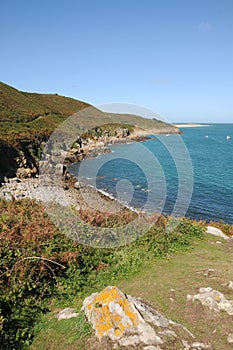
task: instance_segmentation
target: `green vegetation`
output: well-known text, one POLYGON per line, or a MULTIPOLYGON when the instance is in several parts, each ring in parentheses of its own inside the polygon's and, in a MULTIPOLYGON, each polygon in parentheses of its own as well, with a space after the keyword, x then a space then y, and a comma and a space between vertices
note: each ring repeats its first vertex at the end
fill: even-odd
MULTIPOLYGON (((57 320, 54 313, 48 313, 40 317, 40 321, 35 327, 35 334, 38 335, 30 347, 31 350, 42 350, 46 349, 50 350, 67 349, 71 350, 84 349, 88 349, 88 339, 92 334, 91 327, 85 318, 84 313, 79 313, 78 317, 66 320, 65 322, 61 322, 57 320)), ((77 312, 81 311, 77 309, 77 312)))
MULTIPOLYGON (((0 331, 2 348, 9 350, 13 348, 22 349, 31 343, 35 330, 39 331, 38 327, 34 328, 40 315, 56 305, 72 304, 77 299, 82 300, 85 295, 100 289, 109 284, 114 284, 120 279, 129 277, 139 272, 144 264, 150 264, 157 259, 170 256, 191 246, 194 240, 202 238, 203 226, 186 219, 181 221, 176 229, 168 234, 165 231, 166 218, 162 217, 146 234, 129 245, 113 249, 99 249, 83 246, 67 238, 63 233, 56 230, 48 218, 42 205, 28 200, 7 202, 1 199, 0 206, 0 242, 1 248, 0 262, 1 288, 0 317, 1 324, 0 331)), ((111 217, 107 218, 99 213, 98 220, 91 224, 104 227, 116 226, 123 217, 126 222, 132 220, 132 214, 127 211, 115 221, 111 217)), ((90 214, 82 211, 81 215, 87 222, 90 214)), ((74 326, 82 320, 70 321, 74 326)), ((88 327, 84 326, 85 334, 88 334, 88 327)), ((77 339, 70 338, 71 343, 77 339)))
POLYGON ((67 117, 81 110, 90 106, 89 104, 55 94, 39 94, 22 92, 7 85, 1 82, 0 83, 0 140, 14 146, 19 146, 20 140, 46 140, 53 130, 67 117))
POLYGON ((107 123, 109 124, 105 124, 102 126, 97 126, 94 128, 90 129, 83 134, 82 137, 84 139, 92 139, 102 137, 104 136, 111 137, 117 136, 125 130, 127 131, 125 136, 127 136, 134 131, 134 126, 130 124, 126 124, 122 123, 123 124, 117 123, 107 123))
MULTIPOLYGON (((187 327, 196 337, 196 341, 210 342, 216 350, 221 349, 228 350, 232 349, 232 345, 227 343, 227 335, 232 332, 232 325, 231 318, 223 312, 219 313, 212 312, 197 303, 187 302, 187 294, 196 295, 200 287, 211 287, 223 293, 228 299, 232 299, 232 292, 227 286, 226 282, 232 279, 233 270, 232 265, 233 254, 232 245, 220 239, 222 244, 216 243, 217 238, 210 235, 205 235, 200 239, 192 240, 192 249, 182 249, 176 254, 168 255, 166 259, 153 259, 143 261, 139 271, 124 278, 120 278, 108 284, 114 284, 124 292, 133 296, 141 298, 167 317, 187 327)), ((83 298, 75 297, 67 303, 65 299, 55 300, 50 306, 51 312, 43 314, 35 328, 35 337, 29 350, 63 350, 92 349, 109 350, 109 344, 99 344, 90 333, 89 324, 82 318, 82 312, 76 320, 58 321, 55 316, 57 312, 64 307, 74 307, 79 313, 83 298), (80 317, 84 322, 80 325, 80 317)), ((97 287, 95 291, 99 291, 102 289, 97 287)))
POLYGON ((104 124, 114 123, 136 125, 144 129, 149 129, 156 128, 158 129, 166 127, 175 130, 176 128, 168 124, 159 121, 143 118, 135 115, 123 114, 105 113, 84 102, 55 94, 43 94, 22 92, 1 82, 0 83, 0 141, 18 147, 21 141, 27 140, 34 141, 45 141, 56 127, 69 116, 86 109, 86 112, 78 113, 78 123, 86 128, 91 129, 104 124))
POLYGON ((232 344, 227 344, 227 335, 232 332, 232 318, 228 316, 225 312, 212 312, 198 303, 187 302, 187 294, 193 295, 198 294, 199 288, 204 287, 210 287, 223 293, 227 299, 232 299, 232 291, 227 286, 229 281, 232 280, 233 270, 232 264, 233 258, 233 247, 232 242, 227 242, 211 235, 205 235, 203 239, 195 241, 191 250, 183 250, 176 254, 172 255, 168 259, 158 260, 149 264, 145 264, 143 269, 137 273, 137 275, 131 276, 126 280, 122 280, 118 282, 117 286, 126 293, 135 296, 140 297, 169 318, 187 327, 196 337, 196 339, 211 343, 214 349, 219 350, 221 349, 228 350, 232 349, 232 344))
POLYGON ((137 126, 142 129, 155 129, 159 132, 162 128, 164 132, 177 132, 178 129, 171 125, 155 120, 148 119, 133 115, 123 114, 105 113, 86 103, 56 94, 43 94, 22 92, 1 82, 0 83, 0 181, 2 183, 4 176, 11 177, 15 177, 20 163, 26 159, 26 167, 31 169, 38 168, 39 158, 41 154, 44 142, 47 142, 50 136, 55 129, 70 116, 72 117, 62 132, 67 133, 66 139, 68 140, 71 132, 73 138, 77 133, 77 137, 82 136, 95 138, 99 136, 99 130, 101 135, 115 136, 122 133, 116 130, 118 129, 124 130, 125 125, 130 132, 137 126))

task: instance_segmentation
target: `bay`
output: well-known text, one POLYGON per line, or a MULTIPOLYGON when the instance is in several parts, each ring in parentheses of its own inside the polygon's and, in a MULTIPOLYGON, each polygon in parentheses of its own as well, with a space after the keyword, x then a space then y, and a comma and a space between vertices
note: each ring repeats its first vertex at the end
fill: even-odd
POLYGON ((183 135, 151 135, 151 139, 144 142, 138 142, 110 147, 112 152, 93 159, 85 160, 72 166, 71 171, 78 179, 107 193, 118 199, 128 206, 147 212, 158 212, 180 216, 186 216, 198 220, 202 219, 207 221, 214 220, 233 224, 233 124, 213 124, 208 126, 181 128, 183 135))

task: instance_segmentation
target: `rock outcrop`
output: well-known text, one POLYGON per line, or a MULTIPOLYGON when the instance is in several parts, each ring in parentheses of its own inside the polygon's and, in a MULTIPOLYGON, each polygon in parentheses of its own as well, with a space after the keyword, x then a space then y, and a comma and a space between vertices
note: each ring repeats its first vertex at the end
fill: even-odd
POLYGON ((199 294, 193 296, 189 295, 187 297, 188 300, 197 301, 195 300, 201 301, 202 305, 206 306, 210 309, 218 312, 221 311, 225 311, 229 316, 233 315, 233 300, 230 300, 226 299, 224 295, 218 291, 217 290, 213 290, 210 286, 206 288, 200 288, 199 290, 199 294))
POLYGON ((91 324, 94 330, 96 337, 101 341, 107 338, 111 343, 113 349, 121 349, 122 347, 131 349, 134 347, 138 349, 150 350, 173 349, 212 349, 210 344, 203 343, 194 341, 194 335, 188 329, 181 325, 168 319, 164 316, 141 300, 128 295, 124 295, 117 287, 109 286, 99 293, 95 293, 85 299, 82 308, 88 320, 91 324))
POLYGON ((66 308, 62 310, 57 314, 57 317, 59 321, 68 319, 77 317, 78 315, 79 314, 75 312, 75 309, 71 308, 66 308))
POLYGON ((229 237, 222 232, 223 231, 215 227, 211 226, 207 226, 206 233, 208 233, 221 238, 226 239, 224 240, 228 240, 231 238, 229 237))

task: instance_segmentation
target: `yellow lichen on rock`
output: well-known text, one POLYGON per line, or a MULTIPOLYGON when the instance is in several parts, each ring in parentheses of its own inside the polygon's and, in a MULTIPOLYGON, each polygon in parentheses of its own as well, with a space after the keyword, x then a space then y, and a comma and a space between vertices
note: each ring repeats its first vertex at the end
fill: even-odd
POLYGON ((97 336, 100 340, 104 336, 110 336, 114 338, 120 338, 127 329, 131 329, 139 324, 140 319, 140 315, 136 309, 132 305, 122 292, 116 287, 111 286, 106 288, 102 291, 93 295, 91 299, 87 300, 86 308, 88 311, 87 317, 90 319, 97 336))

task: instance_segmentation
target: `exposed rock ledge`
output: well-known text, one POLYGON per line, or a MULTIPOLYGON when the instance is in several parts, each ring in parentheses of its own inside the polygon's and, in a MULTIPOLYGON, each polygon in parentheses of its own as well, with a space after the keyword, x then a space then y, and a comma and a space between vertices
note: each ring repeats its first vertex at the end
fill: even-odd
MULTIPOLYGON (((193 296, 189 295, 187 295, 187 299, 190 300, 195 301, 197 300, 201 302, 201 304, 207 307, 212 310, 219 312, 220 311, 225 311, 228 315, 233 316, 233 300, 230 300, 226 299, 224 295, 220 292, 216 290, 214 290, 210 287, 206 287, 208 288, 200 288, 199 290, 199 294, 193 296)), ((231 281, 229 284, 230 285, 231 281)))
POLYGON ((126 349, 132 349, 134 348, 147 350, 178 349, 190 350, 193 349, 213 349, 210 344, 195 341, 194 336, 188 329, 181 325, 168 319, 164 316, 141 300, 128 295, 124 295, 117 287, 109 286, 99 293, 95 293, 85 299, 83 305, 82 309, 93 328, 96 336, 100 342, 104 340, 108 339, 109 343, 109 349, 120 349, 123 347, 126 349))
MULTIPOLYGON (((68 164, 79 161, 87 157, 93 157, 103 153, 109 152, 108 145, 118 143, 125 143, 131 141, 139 141, 147 139, 148 134, 180 133, 180 130, 168 125, 166 127, 157 129, 145 130, 142 129, 137 126, 134 126, 134 132, 129 132, 128 128, 116 128, 114 136, 109 135, 103 132, 103 135, 94 137, 82 139, 77 134, 77 139, 74 143, 75 147, 68 152, 66 159, 66 163, 68 164)), ((42 151, 46 144, 46 142, 37 140, 33 141, 22 140, 20 148, 15 148, 5 143, 0 142, 0 162, 2 166, 0 170, 0 184, 8 178, 18 177, 20 179, 30 178, 38 175, 39 169, 39 159, 42 151)))

